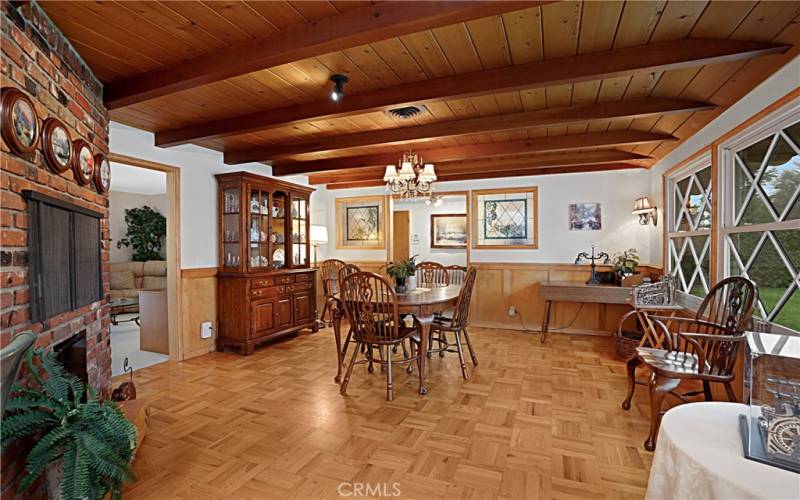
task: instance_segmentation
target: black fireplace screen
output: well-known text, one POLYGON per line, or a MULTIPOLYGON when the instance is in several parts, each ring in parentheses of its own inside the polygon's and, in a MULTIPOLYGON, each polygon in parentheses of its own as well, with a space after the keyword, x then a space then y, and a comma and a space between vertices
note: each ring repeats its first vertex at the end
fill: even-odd
POLYGON ((101 214, 33 191, 23 191, 28 201, 29 222, 28 237, 32 315, 33 322, 43 321, 57 314, 77 309, 83 306, 100 300, 102 296, 101 230, 100 226, 101 214))

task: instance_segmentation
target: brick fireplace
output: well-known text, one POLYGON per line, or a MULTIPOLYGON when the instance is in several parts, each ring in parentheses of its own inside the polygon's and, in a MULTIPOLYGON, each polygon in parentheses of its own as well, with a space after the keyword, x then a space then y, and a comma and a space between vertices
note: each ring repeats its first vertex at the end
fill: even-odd
MULTIPOLYGON (((28 255, 28 225, 27 200, 21 195, 24 190, 35 191, 101 214, 103 296, 107 298, 109 288, 108 273, 109 243, 108 220, 108 197, 97 192, 93 183, 83 186, 77 185, 71 170, 56 175, 46 167, 41 142, 35 151, 23 157, 11 153, 8 145, 3 142, 0 164, 0 317, 0 344, 5 346, 16 333, 30 329, 37 334, 37 345, 50 348, 69 345, 73 363, 76 352, 85 353, 85 377, 102 394, 109 394, 111 383, 111 363, 109 325, 109 309, 105 299, 36 323, 31 321, 28 255), (74 343, 76 335, 82 336, 74 343)), ((81 137, 90 144, 95 154, 108 152, 108 114, 102 100, 102 86, 75 50, 36 2, 12 2, 0 0, 2 8, 2 87, 15 87, 26 93, 33 101, 40 120, 54 115, 66 124, 73 140, 81 137)), ((21 462, 16 458, 17 450, 9 449, 2 456, 2 499, 13 497, 15 483, 21 475, 21 462)))

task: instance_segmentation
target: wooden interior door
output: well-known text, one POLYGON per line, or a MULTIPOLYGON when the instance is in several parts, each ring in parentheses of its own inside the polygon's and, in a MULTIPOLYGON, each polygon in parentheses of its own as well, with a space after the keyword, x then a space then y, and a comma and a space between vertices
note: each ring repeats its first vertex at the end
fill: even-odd
POLYGON ((393 217, 392 250, 392 260, 396 262, 403 260, 408 259, 410 255, 410 246, 409 242, 410 234, 410 216, 409 211, 393 211, 393 217))

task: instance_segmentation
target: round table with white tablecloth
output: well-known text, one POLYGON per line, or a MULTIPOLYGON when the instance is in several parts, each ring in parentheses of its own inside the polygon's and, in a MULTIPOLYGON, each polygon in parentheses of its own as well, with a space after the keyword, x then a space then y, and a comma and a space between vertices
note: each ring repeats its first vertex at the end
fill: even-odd
POLYGON ((744 457, 739 428, 739 415, 748 412, 748 406, 742 404, 715 402, 701 402, 681 405, 670 410, 663 416, 647 489, 647 500, 686 499, 790 499, 795 500, 800 499, 800 475, 788 471, 749 460, 744 457))

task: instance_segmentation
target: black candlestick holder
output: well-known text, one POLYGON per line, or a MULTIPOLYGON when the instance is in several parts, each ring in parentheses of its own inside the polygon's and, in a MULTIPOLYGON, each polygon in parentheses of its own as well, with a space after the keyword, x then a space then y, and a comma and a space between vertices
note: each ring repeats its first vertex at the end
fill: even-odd
POLYGON ((592 285, 596 285, 600 284, 596 271, 596 266, 595 261, 603 258, 603 264, 608 264, 610 259, 609 255, 605 252, 601 252, 595 255, 595 245, 592 245, 591 250, 591 256, 585 252, 580 252, 575 260, 575 264, 579 264, 587 260, 591 262, 591 274, 589 279, 585 284, 592 285))

